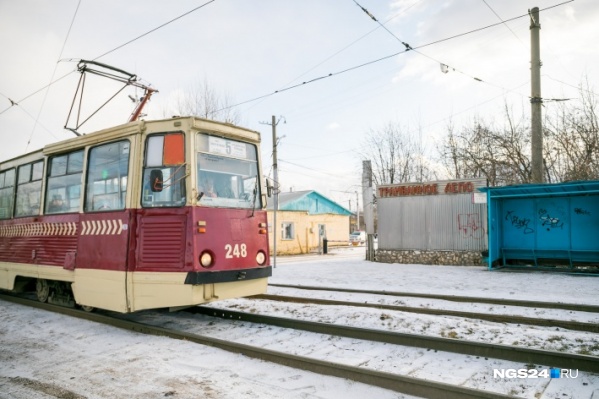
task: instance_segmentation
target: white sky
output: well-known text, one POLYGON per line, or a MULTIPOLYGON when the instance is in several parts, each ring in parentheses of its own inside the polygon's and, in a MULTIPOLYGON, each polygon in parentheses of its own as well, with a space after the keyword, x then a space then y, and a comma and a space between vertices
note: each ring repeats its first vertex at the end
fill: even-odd
MULTIPOLYGON (((0 0, 0 131, 4 138, 0 151, 0 161, 73 135, 63 129, 79 76, 76 72, 26 100, 19 101, 77 68, 76 63, 56 60, 93 59, 134 73, 160 91, 147 108, 148 118, 170 117, 173 99, 192 85, 205 80, 237 104, 307 81, 403 51, 403 45, 364 13, 352 0, 256 1, 218 0, 117 50, 112 50, 199 6, 205 1, 106 1, 74 0, 29 0, 17 1, 0 0), (20 103, 19 107, 10 107, 9 98, 20 103)), ((411 52, 239 106, 242 125, 262 132, 265 174, 271 173, 272 132, 269 123, 272 115, 283 116, 287 122, 278 124, 280 181, 284 191, 314 189, 347 207, 349 199, 355 208, 355 194, 361 179, 361 159, 358 154, 366 132, 394 121, 419 138, 431 155, 451 118, 458 128, 480 116, 501 126, 505 102, 518 117, 523 113, 528 119, 530 84, 529 18, 524 18, 420 49, 421 55, 411 52), (439 61, 450 66, 450 73, 442 74, 439 61)), ((500 22, 497 14, 504 20, 524 15, 530 7, 544 8, 559 4, 561 0, 401 0, 389 1, 361 0, 362 4, 399 39, 415 47, 500 22)), ((546 98, 578 98, 577 86, 587 77, 593 89, 598 78, 599 8, 594 0, 577 0, 541 13, 542 95, 546 98)), ((80 129, 86 132, 124 122, 133 108, 126 94, 137 94, 132 89, 120 95, 119 100, 80 129)), ((87 85, 88 101, 104 102, 118 87, 114 83, 89 79, 87 85)), ((555 103, 547 103, 543 112, 555 111, 555 103)))
MULTIPOLYGON (((383 389, 276 365, 196 344, 159 337, 150 337, 0 301, 0 397, 10 399, 42 399, 49 396, 39 394, 59 387, 89 399, 123 397, 123 391, 130 398, 287 398, 412 398, 383 389)), ((559 398, 592 399, 599 389, 599 375, 579 370, 577 379, 549 379, 493 378, 493 369, 521 369, 524 364, 380 343, 317 334, 230 320, 219 320, 183 312, 176 313, 145 311, 126 316, 138 321, 309 357, 479 389, 530 399, 559 398)), ((408 265, 374 263, 363 260, 364 246, 333 250, 333 255, 280 257, 270 283, 395 291, 592 304, 598 305, 597 277, 544 273, 490 272, 484 267, 408 265)), ((597 334, 567 330, 562 328, 507 324, 445 316, 432 316, 388 310, 237 299, 217 302, 213 306, 307 320, 437 337, 442 336, 529 348, 579 353, 580 349, 589 348, 591 356, 597 356, 597 334)), ((463 303, 417 298, 305 291, 269 287, 269 293, 407 306, 493 313, 597 323, 598 314, 573 311, 463 303)), ((535 365, 541 370, 560 365, 535 365)))

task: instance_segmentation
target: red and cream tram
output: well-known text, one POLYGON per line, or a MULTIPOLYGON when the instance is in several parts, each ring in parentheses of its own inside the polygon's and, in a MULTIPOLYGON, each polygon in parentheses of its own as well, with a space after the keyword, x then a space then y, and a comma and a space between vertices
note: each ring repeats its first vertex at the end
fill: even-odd
POLYGON ((265 205, 266 200, 261 171, 259 133, 232 125, 193 117, 179 117, 165 120, 132 122, 47 146, 41 150, 0 163, 0 289, 20 291, 34 288, 40 301, 81 306, 85 309, 101 308, 125 313, 152 308, 189 306, 223 299, 264 293, 271 273, 265 205))

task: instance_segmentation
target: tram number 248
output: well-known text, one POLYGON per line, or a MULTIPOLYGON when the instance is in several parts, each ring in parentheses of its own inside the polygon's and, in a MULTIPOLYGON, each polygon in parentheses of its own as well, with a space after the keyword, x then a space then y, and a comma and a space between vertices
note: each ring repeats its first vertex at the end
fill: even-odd
POLYGON ((228 259, 237 258, 241 258, 239 257, 245 258, 247 255, 247 249, 246 244, 236 244, 233 246, 230 244, 226 244, 225 247, 226 255, 224 256, 228 259))

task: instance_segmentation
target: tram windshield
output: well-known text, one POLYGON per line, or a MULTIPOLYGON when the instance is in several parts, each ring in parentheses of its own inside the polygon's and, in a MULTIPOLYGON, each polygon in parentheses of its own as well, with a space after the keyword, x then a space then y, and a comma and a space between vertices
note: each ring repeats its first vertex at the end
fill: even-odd
POLYGON ((257 150, 255 145, 234 140, 211 136, 206 134, 199 133, 196 140, 197 170, 197 188, 199 204, 207 206, 238 208, 261 208, 261 198, 258 171, 257 150))

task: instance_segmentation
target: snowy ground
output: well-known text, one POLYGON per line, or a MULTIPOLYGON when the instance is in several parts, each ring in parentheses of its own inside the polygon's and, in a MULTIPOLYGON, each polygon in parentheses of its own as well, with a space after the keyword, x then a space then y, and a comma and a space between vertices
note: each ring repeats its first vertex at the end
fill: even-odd
MULTIPOLYGON (((159 337, 149 337, 0 301, 0 398, 65 399, 88 398, 347 398, 408 398, 400 394, 336 378, 325 377, 232 354, 216 349, 159 337)), ((485 365, 473 357, 450 354, 432 354, 417 348, 406 348, 314 334, 219 320, 183 313, 143 312, 134 316, 144 322, 161 324, 279 350, 367 367, 530 398, 599 398, 599 376, 583 372, 575 379, 493 379, 492 368, 523 368, 522 364, 500 361, 485 365)), ((489 272, 483 267, 463 267, 381 264, 362 261, 364 248, 348 248, 329 255, 278 258, 271 282, 283 284, 318 285, 350 288, 550 301, 599 305, 599 278, 542 273, 489 272)), ((566 351, 599 356, 598 334, 562 331, 551 328, 506 325, 360 308, 348 309, 241 299, 221 302, 217 305, 267 314, 294 315, 298 318, 407 332, 566 351)), ((321 292, 318 297, 344 300, 363 301, 412 306, 441 307, 458 310, 472 310, 598 323, 599 315, 579 312, 511 308, 494 305, 474 305, 410 298, 376 297, 353 294, 334 294, 321 292)), ((307 292, 271 287, 268 293, 306 296, 307 292)))

